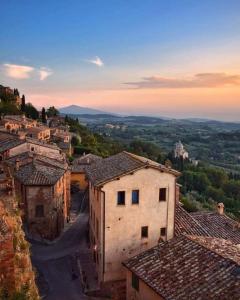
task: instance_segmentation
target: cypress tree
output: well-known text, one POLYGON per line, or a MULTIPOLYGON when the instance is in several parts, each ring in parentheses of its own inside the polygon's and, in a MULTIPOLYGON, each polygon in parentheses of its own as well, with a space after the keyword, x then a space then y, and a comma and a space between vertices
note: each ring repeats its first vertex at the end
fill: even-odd
POLYGON ((43 106, 41 115, 42 121, 42 123, 46 123, 46 112, 44 107, 43 106))

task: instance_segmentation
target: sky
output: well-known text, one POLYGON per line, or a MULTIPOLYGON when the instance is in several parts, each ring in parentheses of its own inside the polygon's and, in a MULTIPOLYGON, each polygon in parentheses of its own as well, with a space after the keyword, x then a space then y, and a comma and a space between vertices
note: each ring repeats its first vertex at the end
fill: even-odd
POLYGON ((180 118, 185 117, 196 117, 235 121, 240 121, 240 0, 144 0, 94 0, 90 1, 80 0, 43 0, 39 1, 27 0, 9 0, 1 2, 0 41, 0 84, 18 88, 21 94, 25 94, 27 100, 38 107, 54 105, 58 108, 72 104, 123 114, 164 116, 180 118))

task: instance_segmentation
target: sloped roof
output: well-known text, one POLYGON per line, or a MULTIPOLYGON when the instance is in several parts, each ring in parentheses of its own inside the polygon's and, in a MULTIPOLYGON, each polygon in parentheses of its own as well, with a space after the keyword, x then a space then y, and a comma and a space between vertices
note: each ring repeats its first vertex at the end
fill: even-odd
POLYGON ((0 152, 3 152, 13 148, 26 142, 24 140, 16 139, 7 139, 9 140, 3 139, 5 140, 0 140, 0 152))
POLYGON ((175 220, 175 236, 177 236, 184 233, 186 234, 193 235, 202 235, 209 236, 209 234, 186 210, 182 207, 180 203, 176 205, 175 220))
POLYGON ((107 182, 119 177, 130 173, 134 171, 145 167, 149 167, 156 168, 163 172, 167 172, 177 176, 181 174, 178 171, 168 168, 156 162, 150 160, 146 158, 139 156, 133 154, 125 151, 122 152, 104 159, 98 161, 87 168, 87 174, 91 182, 95 185, 99 185, 107 182))
POLYGON ((206 237, 194 237, 181 235, 166 242, 162 242, 158 245, 124 262, 123 265, 134 273, 159 295, 167 300, 207 300, 216 300, 220 299, 229 300, 239 300, 240 282, 240 252, 239 248, 230 242, 225 240, 206 237))
POLYGON ((15 173, 15 177, 21 182, 25 185, 52 185, 54 184, 64 175, 65 171, 64 169, 45 165, 40 162, 36 160, 34 160, 34 161, 23 166, 15 173))
POLYGON ((89 153, 73 160, 71 169, 73 173, 83 172, 87 166, 88 166, 101 160, 102 160, 102 157, 89 153))
POLYGON ((201 226, 204 230, 208 232, 209 235, 213 237, 227 239, 231 241, 236 244, 240 244, 240 228, 239 223, 230 218, 224 214, 222 215, 216 212, 194 212, 196 213, 191 213, 191 215, 201 226))

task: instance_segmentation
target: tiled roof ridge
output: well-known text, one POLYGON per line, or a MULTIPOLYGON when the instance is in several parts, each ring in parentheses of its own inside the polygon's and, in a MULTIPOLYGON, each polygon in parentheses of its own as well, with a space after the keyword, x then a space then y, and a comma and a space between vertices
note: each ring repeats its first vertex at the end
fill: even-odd
POLYGON ((240 266, 240 247, 234 244, 229 240, 227 240, 222 238, 208 237, 204 236, 186 235, 184 233, 184 236, 190 240, 196 243, 202 247, 210 251, 215 253, 217 255, 234 263, 239 266, 240 266), (230 256, 224 252, 217 251, 216 249, 207 244, 206 240, 220 242, 226 243, 229 248, 232 247, 236 249, 239 253, 239 257, 236 261, 236 255, 234 259, 234 257, 230 256))
POLYGON ((174 169, 170 168, 168 168, 162 164, 152 160, 153 159, 146 158, 142 156, 138 155, 135 154, 124 150, 124 151, 121 152, 124 153, 128 155, 130 157, 136 160, 137 161, 142 163, 146 165, 147 166, 155 167, 160 169, 160 170, 176 174, 180 174, 180 172, 174 169), (144 160, 146 161, 143 161, 144 160))

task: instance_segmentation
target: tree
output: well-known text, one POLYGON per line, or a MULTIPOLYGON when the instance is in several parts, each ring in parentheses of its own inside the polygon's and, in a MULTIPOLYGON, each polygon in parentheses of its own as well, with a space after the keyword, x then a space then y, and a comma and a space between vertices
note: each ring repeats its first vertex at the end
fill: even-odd
POLYGON ((14 89, 14 96, 19 96, 19 92, 18 89, 14 89))
POLYGON ((53 117, 59 115, 59 111, 53 106, 52 106, 48 108, 47 112, 47 116, 49 117, 53 117))
POLYGON ((44 106, 42 109, 41 115, 42 123, 46 123, 47 122, 46 117, 46 112, 44 106))
POLYGON ((37 109, 30 103, 27 103, 25 107, 25 113, 27 117, 34 119, 38 119, 39 117, 39 113, 37 109))
POLYGON ((21 111, 24 112, 25 112, 25 105, 26 107, 25 100, 25 95, 22 95, 21 102, 21 111))
POLYGON ((20 112, 17 106, 14 104, 10 102, 1 102, 0 105, 0 114, 5 115, 9 114, 12 115, 20 114, 20 112))

